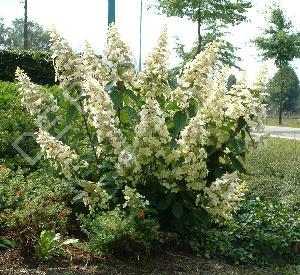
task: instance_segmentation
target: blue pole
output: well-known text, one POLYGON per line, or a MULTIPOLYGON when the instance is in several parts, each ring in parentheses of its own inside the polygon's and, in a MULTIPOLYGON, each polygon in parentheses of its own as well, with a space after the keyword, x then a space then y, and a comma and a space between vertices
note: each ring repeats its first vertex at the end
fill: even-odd
POLYGON ((108 25, 110 25, 110 24, 115 22, 115 0, 108 0, 108 25))

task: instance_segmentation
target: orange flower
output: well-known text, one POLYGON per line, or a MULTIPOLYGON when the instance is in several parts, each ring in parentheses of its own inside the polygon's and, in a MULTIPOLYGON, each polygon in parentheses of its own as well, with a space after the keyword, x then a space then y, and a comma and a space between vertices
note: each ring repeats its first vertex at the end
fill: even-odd
POLYGON ((138 215, 140 215, 138 216, 144 218, 145 216, 145 212, 142 210, 141 210, 138 215))
POLYGON ((68 216, 68 211, 64 210, 59 212, 58 211, 58 215, 63 218, 67 216, 68 216))
POLYGON ((0 171, 5 169, 5 166, 2 164, 0 164, 0 171))
POLYGON ((17 191, 16 193, 18 197, 21 197, 23 194, 23 192, 21 191, 17 191))

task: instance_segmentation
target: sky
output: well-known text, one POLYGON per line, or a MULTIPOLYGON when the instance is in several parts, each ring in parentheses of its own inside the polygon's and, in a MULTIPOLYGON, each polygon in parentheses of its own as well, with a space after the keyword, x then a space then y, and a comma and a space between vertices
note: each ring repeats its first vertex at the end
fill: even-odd
MULTIPOLYGON (((97 53, 101 53, 105 45, 107 25, 107 0, 28 0, 28 15, 30 20, 34 20, 46 28, 56 27, 59 32, 68 40, 75 50, 79 51, 82 50, 85 40, 89 41, 97 53)), ((197 36, 197 25, 185 19, 157 15, 154 9, 148 8, 146 4, 154 0, 144 0, 142 38, 142 60, 144 60, 153 47, 162 28, 166 25, 168 29, 169 39, 169 47, 171 52, 170 61, 170 66, 175 65, 178 60, 173 49, 176 36, 184 44, 187 50, 191 48, 197 36)), ((249 78, 253 78, 262 66, 261 58, 257 49, 252 45, 251 40, 262 33, 260 29, 266 23, 263 12, 266 11, 266 7, 272 4, 274 0, 252 0, 254 7, 248 11, 248 21, 229 29, 231 33, 228 37, 234 45, 240 48, 236 54, 243 59, 238 65, 244 70, 248 72, 249 78)), ((127 42, 138 61, 139 47, 139 34, 140 0, 116 0, 116 22, 123 40, 127 42)), ((23 17, 23 7, 20 0, 0 0, 0 17, 4 18, 5 23, 9 24, 14 18, 23 17)), ((296 16, 300 8, 300 0, 277 0, 286 11, 287 16, 291 19, 296 29, 300 31, 300 16, 296 16)), ((276 69, 272 61, 263 63, 267 65, 269 78, 275 73, 276 69)), ((291 63, 295 70, 300 79, 300 61, 296 60, 291 63)), ((232 72, 238 75, 237 71, 232 72)))

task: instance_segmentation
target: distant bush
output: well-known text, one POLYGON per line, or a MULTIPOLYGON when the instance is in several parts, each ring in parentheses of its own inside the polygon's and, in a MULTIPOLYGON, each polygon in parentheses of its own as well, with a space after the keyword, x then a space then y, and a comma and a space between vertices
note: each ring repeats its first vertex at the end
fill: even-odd
POLYGON ((25 70, 33 81, 36 83, 44 85, 46 84, 53 85, 55 84, 55 73, 52 62, 50 54, 45 52, 30 51, 12 50, 0 50, 0 81, 8 81, 13 82, 15 79, 15 73, 17 66, 25 70))

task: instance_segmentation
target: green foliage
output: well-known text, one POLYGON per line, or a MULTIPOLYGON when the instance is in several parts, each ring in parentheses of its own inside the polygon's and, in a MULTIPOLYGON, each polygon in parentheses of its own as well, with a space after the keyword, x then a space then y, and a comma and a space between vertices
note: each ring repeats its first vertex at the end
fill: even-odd
POLYGON ((28 174, 21 170, 13 172, 8 169, 1 169, 0 174, 0 228, 5 229, 17 229, 26 228, 34 233, 42 228, 48 227, 53 228, 58 228, 64 231, 72 212, 71 205, 71 201, 76 192, 69 184, 59 178, 55 178, 51 171, 44 169, 28 174))
POLYGON ((55 231, 53 230, 43 230, 40 235, 37 246, 36 247, 36 253, 37 257, 42 258, 40 259, 48 260, 55 256, 60 256, 64 254, 64 246, 77 243, 79 241, 76 239, 68 239, 64 241, 61 241, 61 237, 60 233, 55 233, 55 231))
MULTIPOLYGON (((34 133, 37 129, 32 120, 32 118, 24 109, 21 105, 17 89, 18 89, 17 85, 7 82, 2 82, 0 85, 0 115, 1 119, 0 130, 0 164, 2 164, 13 169, 19 167, 30 168, 32 169, 36 167, 29 166, 29 164, 12 145, 23 133, 34 133)), ((22 150, 31 157, 35 157, 38 153, 38 147, 33 136, 29 138, 25 136, 19 140, 18 145, 22 150)))
POLYGON ((0 81, 8 81, 13 82, 15 79, 15 72, 17 67, 26 70, 29 76, 35 83, 45 85, 43 84, 54 85, 55 83, 55 74, 50 54, 45 52, 32 51, 12 50, 0 50, 0 81))
POLYGON ((278 199, 286 206, 292 207, 296 205, 300 206, 300 181, 299 183, 300 175, 300 141, 292 140, 278 139, 272 138, 274 139, 268 139, 265 147, 253 151, 246 158, 246 167, 248 171, 248 175, 245 177, 250 195, 266 198, 278 199))
POLYGON ((210 1, 206 0, 194 0, 190 1, 186 0, 175 0, 171 1, 167 0, 157 0, 157 4, 156 7, 169 16, 187 17, 196 23, 198 19, 198 13, 202 14, 201 21, 205 24, 209 24, 218 21, 221 23, 229 24, 233 25, 237 24, 246 19, 245 13, 247 9, 251 7, 251 2, 247 1, 234 1, 226 0, 221 3, 217 0, 210 1))
POLYGON ((264 31, 263 35, 255 39, 254 42, 259 49, 262 50, 262 55, 264 59, 273 59, 276 65, 279 69, 279 104, 279 124, 283 123, 282 122, 282 115, 284 100, 284 90, 286 78, 284 78, 284 72, 283 67, 288 65, 294 58, 300 58, 300 33, 294 31, 292 23, 286 16, 283 10, 278 6, 274 6, 270 12, 269 25, 264 31))
POLYGON ((258 48, 262 50, 262 56, 266 59, 274 59, 276 66, 280 68, 284 65, 286 65, 295 58, 299 57, 300 53, 300 37, 298 33, 294 32, 292 23, 286 16, 283 10, 278 6, 276 6, 271 9, 269 19, 269 26, 265 29, 263 34, 261 37, 257 37, 254 42, 258 48))
MULTIPOLYGON (((189 52, 185 52, 183 46, 178 42, 176 47, 176 51, 183 61, 181 67, 189 60, 193 58, 205 48, 209 44, 218 39, 219 40, 227 34, 226 29, 229 25, 235 25, 246 20, 246 12, 252 6, 250 1, 243 0, 239 1, 226 0, 221 3, 217 0, 199 0, 187 1, 175 0, 171 1, 167 0, 156 0, 156 8, 168 16, 186 17, 194 22, 197 22, 198 26, 198 38, 193 48, 189 52)), ((224 41, 222 45, 220 55, 220 61, 224 64, 237 67, 235 63, 241 59, 235 55, 236 48, 228 41, 224 41)), ((178 74, 179 69, 175 70, 178 74)))
MULTIPOLYGON (((4 19, 0 18, 0 48, 11 49, 22 49, 24 44, 23 45, 24 35, 24 19, 20 18, 14 19, 11 27, 7 27, 3 24, 3 20, 4 19)), ((36 22, 32 21, 28 21, 27 26, 28 24, 28 38, 29 46, 28 44, 30 50, 39 51, 49 51, 50 36, 48 32, 40 25, 36 22)))
POLYGON ((300 263, 300 252, 299 248, 300 228, 300 217, 299 212, 285 208, 282 204, 270 201, 261 201, 258 199, 248 199, 242 206, 235 216, 234 220, 219 228, 214 228, 207 230, 201 230, 199 237, 202 243, 199 247, 207 257, 218 255, 228 257, 236 262, 244 263, 267 264, 278 263, 276 264, 288 263, 300 263))
POLYGON ((149 253, 152 246, 159 241, 163 241, 163 235, 164 239, 168 234, 162 235, 159 231, 159 226, 156 221, 150 218, 143 212, 137 212, 129 214, 118 208, 107 212, 102 212, 90 217, 79 217, 82 224, 82 228, 89 238, 89 248, 93 251, 99 253, 105 253, 112 252, 122 256, 129 255, 139 256, 142 254, 149 253))
POLYGON ((300 91, 299 80, 297 75, 292 67, 288 66, 284 66, 281 70, 281 73, 279 69, 268 83, 267 87, 267 91, 270 95, 268 102, 270 107, 278 111, 280 99, 280 92, 282 83, 281 76, 283 79, 283 110, 287 111, 291 111, 295 110, 298 106, 298 102, 300 98, 300 91))
POLYGON ((16 244, 15 241, 7 239, 1 238, 0 239, 0 250, 7 249, 11 249, 15 248, 16 244))

